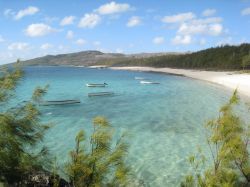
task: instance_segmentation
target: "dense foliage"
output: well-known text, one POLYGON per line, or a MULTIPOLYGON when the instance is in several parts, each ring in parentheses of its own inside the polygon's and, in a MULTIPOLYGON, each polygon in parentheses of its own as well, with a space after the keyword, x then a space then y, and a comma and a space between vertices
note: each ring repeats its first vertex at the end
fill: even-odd
POLYGON ((101 117, 96 117, 93 121, 93 132, 90 139, 90 142, 86 142, 84 131, 80 131, 76 137, 75 141, 76 145, 74 150, 70 152, 71 162, 67 164, 66 169, 69 175, 72 182, 73 186, 80 187, 117 186, 122 186, 126 185, 129 172, 129 168, 125 164, 124 160, 127 154, 128 146, 124 139, 124 135, 118 140, 114 148, 112 148, 112 131, 111 127, 109 123, 105 118, 101 117), (85 142, 90 144, 90 151, 84 145, 85 142))
POLYGON ((244 56, 242 60, 242 66, 243 70, 247 69, 245 68, 250 69, 249 66, 250 68, 250 54, 245 56, 244 56))
MULTIPOLYGON (((39 119, 39 112, 36 107, 32 100, 25 103, 22 103, 13 107, 8 107, 8 103, 14 95, 14 91, 16 86, 18 82, 22 76, 22 71, 17 68, 10 70, 6 68, 3 68, 0 74, 0 104, 1 108, 0 113, 0 159, 0 180, 8 183, 9 184, 15 184, 19 183, 31 173, 36 170, 40 170, 44 164, 41 158, 48 153, 44 147, 36 151, 28 151, 35 147, 43 138, 44 133, 48 126, 40 124, 39 119), (6 110, 3 110, 3 106, 5 106, 6 110)), ((37 95, 32 96, 35 98, 40 97, 37 95)))
POLYGON ((10 73, 8 68, 4 66, 0 68, 0 100, 1 104, 2 104, 8 100, 16 86, 18 82, 18 81, 22 76, 22 71, 16 67, 11 73, 10 73))
POLYGON ((194 169, 194 174, 186 176, 185 182, 181 185, 184 187, 191 187, 195 186, 204 187, 210 186, 213 187, 222 186, 229 187, 246 186, 250 186, 250 163, 249 150, 248 146, 249 144, 250 132, 246 125, 241 121, 239 117, 234 114, 233 110, 233 106, 238 103, 239 99, 236 90, 235 92, 230 100, 226 105, 221 108, 219 117, 215 120, 208 122, 207 129, 211 132, 207 139, 210 149, 211 155, 213 162, 212 166, 206 170, 201 174, 199 168, 204 164, 206 160, 206 156, 199 152, 199 154, 195 156, 191 156, 189 160, 194 169))
POLYGON ((239 46, 231 46, 227 45, 208 49, 196 52, 183 54, 170 54, 166 55, 149 57, 141 58, 135 57, 115 59, 111 59, 107 61, 100 62, 100 64, 103 64, 115 66, 140 66, 161 67, 165 67, 180 68, 191 69, 226 70, 239 70, 244 68, 246 69, 250 69, 250 64, 248 60, 246 64, 242 63, 244 57, 250 54, 250 44, 243 44, 239 46))

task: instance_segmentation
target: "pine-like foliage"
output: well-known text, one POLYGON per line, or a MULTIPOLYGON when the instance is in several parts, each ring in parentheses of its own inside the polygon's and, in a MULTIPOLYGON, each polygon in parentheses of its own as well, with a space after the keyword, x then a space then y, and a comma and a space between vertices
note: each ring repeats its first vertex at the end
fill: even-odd
POLYGON ((90 142, 88 142, 85 136, 84 131, 80 131, 76 137, 75 141, 76 145, 74 150, 70 152, 71 159, 70 163, 67 164, 66 169, 71 181, 75 187, 87 187, 118 186, 122 186, 126 185, 127 180, 129 173, 129 168, 125 165, 124 159, 127 153, 128 147, 123 134, 117 142, 114 148, 111 147, 112 141, 112 129, 109 123, 105 118, 101 117, 96 117, 93 121, 93 132, 90 139, 90 142), (90 150, 87 150, 84 145, 84 143, 90 143, 90 150))
POLYGON ((4 103, 2 102, 7 102, 7 101, 13 92, 18 82, 22 76, 23 72, 17 67, 17 64, 14 70, 13 68, 11 72, 6 66, 1 67, 0 72, 0 101, 2 105, 4 103))
POLYGON ((191 156, 189 160, 194 169, 194 175, 188 175, 182 185, 187 187, 191 186, 210 187, 218 187, 223 186, 227 187, 250 186, 250 161, 248 145, 249 145, 249 129, 245 128, 245 126, 238 116, 234 114, 233 109, 234 105, 238 104, 239 100, 236 90, 228 103, 221 108, 219 117, 215 120, 210 121, 206 126, 209 131, 210 129, 210 135, 208 138, 208 144, 210 148, 211 154, 213 161, 213 166, 207 169, 204 173, 200 174, 198 169, 206 161, 205 156, 201 153, 195 156, 191 156))
MULTIPOLYGON (((12 97, 14 93, 15 88, 18 82, 21 78, 23 73, 21 70, 16 67, 11 69, 3 68, 0 74, 0 144, 0 180, 8 183, 9 184, 19 183, 24 178, 33 171, 42 168, 41 157, 47 153, 46 149, 42 148, 35 153, 30 151, 38 143, 42 141, 44 133, 48 126, 40 124, 39 116, 40 114, 33 101, 33 100, 23 103, 15 105, 17 107, 8 108, 8 102, 12 97)), ((35 95, 32 97, 36 97, 35 95)))

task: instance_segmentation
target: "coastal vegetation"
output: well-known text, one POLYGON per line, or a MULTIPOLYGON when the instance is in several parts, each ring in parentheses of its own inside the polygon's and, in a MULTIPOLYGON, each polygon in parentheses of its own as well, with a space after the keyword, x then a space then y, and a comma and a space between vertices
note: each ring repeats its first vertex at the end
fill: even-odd
POLYGON ((249 66, 250 68, 250 54, 245 56, 244 56, 242 60, 242 66, 244 72, 245 70, 246 69, 250 69, 249 66))
POLYGON ((70 178, 70 180, 73 186, 79 187, 104 186, 106 185, 111 186, 125 186, 128 180, 129 171, 129 167, 125 164, 125 160, 128 150, 128 145, 125 140, 125 135, 124 133, 116 143, 114 148, 112 150, 112 129, 108 121, 103 117, 97 117, 93 119, 93 132, 90 139, 90 142, 86 142, 87 140, 86 136, 84 131, 80 131, 77 135, 75 139, 75 149, 70 152, 71 161, 66 165, 66 170, 70 178), (84 143, 90 143, 90 150, 88 151, 84 143))
POLYGON ((243 186, 250 186, 250 163, 249 150, 250 132, 249 128, 233 111, 233 107, 239 102, 239 98, 236 90, 229 102, 220 109, 220 113, 218 118, 210 121, 207 123, 206 127, 208 131, 207 140, 208 145, 210 149, 210 155, 212 159, 212 165, 207 168, 204 172, 201 172, 202 167, 204 167, 205 163, 208 158, 199 150, 198 154, 190 157, 189 161, 195 171, 191 175, 187 175, 185 181, 181 186, 184 187, 190 187, 197 186, 201 187, 212 186, 226 186, 230 187, 243 186))
POLYGON ((217 70, 233 70, 250 69, 249 55, 250 53, 250 44, 242 44, 238 46, 223 45, 225 46, 214 47, 196 52, 181 54, 170 54, 166 55, 156 56, 141 58, 132 58, 112 59, 105 62, 100 62, 100 64, 104 64, 114 66, 139 66, 160 67, 158 68, 165 67, 175 68, 194 69, 217 70))
MULTIPOLYGON (((3 181, 9 184, 20 184, 22 180, 26 178, 34 171, 40 170, 47 164, 43 159, 47 153, 47 149, 44 147, 38 148, 38 143, 42 141, 45 131, 50 127, 45 124, 41 124, 39 118, 40 114, 38 109, 35 107, 34 100, 32 100, 13 106, 10 105, 10 99, 14 96, 14 92, 19 80, 21 79, 23 72, 17 68, 10 70, 3 68, 1 72, 0 83, 0 106, 1 104, 0 113, 0 148, 0 181, 3 181)), ((33 98, 37 98, 41 96, 33 94, 33 98)))

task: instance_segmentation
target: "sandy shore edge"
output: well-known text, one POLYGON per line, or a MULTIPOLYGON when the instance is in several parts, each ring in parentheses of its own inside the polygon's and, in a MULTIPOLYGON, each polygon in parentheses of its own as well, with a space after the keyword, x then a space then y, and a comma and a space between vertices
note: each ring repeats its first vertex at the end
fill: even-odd
POLYGON ((239 92, 239 93, 245 96, 250 97, 250 74, 242 74, 235 72, 221 72, 209 71, 191 70, 183 69, 163 68, 143 67, 110 67, 110 69, 116 70, 120 70, 141 71, 145 71, 158 72, 170 74, 180 75, 200 80, 206 81, 224 86, 233 90, 237 88, 239 92))

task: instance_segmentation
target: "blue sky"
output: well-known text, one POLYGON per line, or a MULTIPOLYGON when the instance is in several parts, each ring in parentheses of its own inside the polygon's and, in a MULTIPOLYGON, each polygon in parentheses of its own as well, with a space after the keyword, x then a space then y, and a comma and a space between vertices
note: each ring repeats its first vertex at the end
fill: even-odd
POLYGON ((129 0, 124 1, 86 0, 62 0, 58 1, 44 0, 0 0, 0 64, 16 61, 17 58, 28 59, 49 54, 56 54, 81 51, 86 50, 99 50, 105 52, 120 52, 124 53, 157 52, 190 51, 195 51, 224 44, 233 44, 237 45, 241 43, 250 41, 250 0, 244 0, 166 0, 139 0, 135 1, 129 0))

